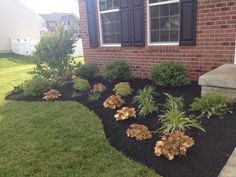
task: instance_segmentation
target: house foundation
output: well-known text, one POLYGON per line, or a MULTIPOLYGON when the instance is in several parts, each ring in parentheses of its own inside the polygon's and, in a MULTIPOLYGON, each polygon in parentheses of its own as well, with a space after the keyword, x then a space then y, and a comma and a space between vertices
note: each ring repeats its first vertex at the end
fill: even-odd
POLYGON ((228 97, 233 101, 236 102, 236 65, 230 64, 225 64, 216 69, 209 72, 199 77, 199 84, 202 88, 202 95, 213 92, 215 93, 219 93, 228 97))

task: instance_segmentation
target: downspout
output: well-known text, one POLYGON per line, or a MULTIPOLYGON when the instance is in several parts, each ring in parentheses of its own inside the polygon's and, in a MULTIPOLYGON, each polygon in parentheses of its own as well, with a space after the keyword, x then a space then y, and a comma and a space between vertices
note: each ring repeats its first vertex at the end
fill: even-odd
POLYGON ((236 64, 236 38, 235 40, 235 49, 234 60, 234 64, 236 64))

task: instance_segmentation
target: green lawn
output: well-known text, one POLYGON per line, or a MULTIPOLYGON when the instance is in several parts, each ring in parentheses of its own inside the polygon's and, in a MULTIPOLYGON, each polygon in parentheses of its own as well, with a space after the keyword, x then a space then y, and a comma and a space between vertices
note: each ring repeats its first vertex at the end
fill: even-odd
POLYGON ((69 177, 73 176, 84 177, 137 177, 142 176, 148 177, 157 176, 153 171, 129 159, 111 147, 104 136, 102 124, 96 115, 80 104, 75 102, 25 102, 3 101, 4 94, 11 90, 14 85, 20 83, 31 76, 26 74, 34 68, 29 57, 20 57, 13 55, 0 55, 0 176, 3 177, 69 177))

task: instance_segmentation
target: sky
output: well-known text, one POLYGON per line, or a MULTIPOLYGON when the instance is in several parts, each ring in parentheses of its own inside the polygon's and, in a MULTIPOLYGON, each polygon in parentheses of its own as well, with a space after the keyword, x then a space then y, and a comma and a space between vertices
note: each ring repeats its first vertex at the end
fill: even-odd
POLYGON ((78 0, 19 0, 35 12, 38 13, 46 13, 59 12, 70 13, 74 13, 79 16, 78 4, 78 0))

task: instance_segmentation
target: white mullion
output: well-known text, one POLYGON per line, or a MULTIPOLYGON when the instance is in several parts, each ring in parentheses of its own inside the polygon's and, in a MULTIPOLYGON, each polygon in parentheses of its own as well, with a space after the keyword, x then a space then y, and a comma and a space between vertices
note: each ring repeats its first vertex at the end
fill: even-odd
MULTIPOLYGON (((170 42, 170 28, 169 31, 169 42, 151 42, 151 11, 151 7, 155 6, 159 6, 167 4, 179 3, 181 1, 179 0, 174 0, 162 2, 159 2, 150 4, 150 0, 148 1, 147 10, 147 23, 148 27, 147 25, 148 41, 148 45, 152 46, 159 45, 179 45, 179 42, 170 42)), ((158 30, 159 32, 159 40, 160 38, 160 30, 158 30)), ((160 25, 160 19, 159 21, 159 27, 160 25)), ((160 13, 160 11, 158 12, 160 13)), ((160 16, 160 14, 158 15, 160 16)), ((169 17, 170 19, 170 16, 169 17)))

